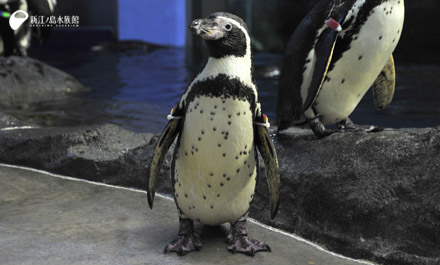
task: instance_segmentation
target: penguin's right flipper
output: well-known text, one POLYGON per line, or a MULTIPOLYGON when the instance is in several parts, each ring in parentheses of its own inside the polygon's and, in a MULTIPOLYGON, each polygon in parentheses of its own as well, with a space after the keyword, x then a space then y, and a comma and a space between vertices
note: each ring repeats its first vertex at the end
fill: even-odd
POLYGON ((315 46, 316 61, 313 72, 312 80, 308 89, 307 97, 304 103, 303 108, 304 111, 308 109, 315 101, 326 78, 327 74, 332 58, 337 38, 337 31, 331 28, 327 28, 321 33, 315 46))
POLYGON ((391 55, 383 70, 382 70, 372 87, 373 89, 375 106, 379 110, 386 108, 391 102, 393 98, 395 89, 395 68, 393 56, 391 55))
POLYGON ((263 126, 255 125, 255 138, 257 147, 263 159, 265 166, 266 172, 266 176, 270 194, 271 218, 273 219, 276 215, 278 211, 279 203, 279 193, 280 177, 278 161, 276 151, 273 144, 268 132, 267 128, 263 126))
POLYGON ((154 154, 151 162, 149 174, 148 179, 148 187, 147 191, 148 195, 148 202, 151 209, 153 208, 153 204, 155 195, 156 183, 157 176, 160 174, 160 170, 162 166, 163 161, 166 154, 182 127, 183 119, 171 119, 163 131, 161 135, 155 148, 154 154))

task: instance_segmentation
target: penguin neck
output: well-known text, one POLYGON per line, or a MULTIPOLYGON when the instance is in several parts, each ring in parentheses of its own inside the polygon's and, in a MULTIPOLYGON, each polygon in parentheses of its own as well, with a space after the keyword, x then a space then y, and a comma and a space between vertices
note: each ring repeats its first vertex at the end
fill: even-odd
POLYGON ((244 56, 240 57, 231 55, 220 58, 209 57, 208 61, 202 72, 198 76, 195 81, 201 81, 205 80, 209 78, 214 78, 221 74, 223 74, 231 78, 238 79, 245 84, 251 87, 253 86, 252 75, 252 58, 249 50, 244 56))

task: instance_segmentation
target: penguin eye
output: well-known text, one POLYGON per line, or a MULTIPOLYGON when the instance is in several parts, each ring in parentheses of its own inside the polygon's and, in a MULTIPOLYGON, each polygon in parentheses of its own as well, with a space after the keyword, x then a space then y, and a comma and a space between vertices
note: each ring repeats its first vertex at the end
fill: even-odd
POLYGON ((231 24, 227 24, 224 26, 225 30, 230 31, 232 29, 232 25, 231 24))

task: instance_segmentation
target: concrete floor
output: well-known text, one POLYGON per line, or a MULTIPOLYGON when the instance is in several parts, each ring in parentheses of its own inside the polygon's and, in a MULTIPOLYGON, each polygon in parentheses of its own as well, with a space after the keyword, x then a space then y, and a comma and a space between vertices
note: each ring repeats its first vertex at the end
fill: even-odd
POLYGON ((248 223, 249 233, 254 237, 271 245, 272 253, 257 253, 254 258, 239 254, 231 254, 226 249, 225 240, 227 225, 215 228, 196 226, 201 235, 203 246, 201 252, 193 252, 181 258, 174 253, 165 255, 162 250, 178 233, 178 221, 174 202, 165 198, 156 197, 154 210, 149 210, 145 192, 112 187, 64 178, 43 172, 0 165, 0 265, 33 264, 149 264, 272 264, 311 265, 315 264, 336 265, 371 264, 347 259, 333 255, 296 239, 290 235, 271 230, 254 223, 248 223))

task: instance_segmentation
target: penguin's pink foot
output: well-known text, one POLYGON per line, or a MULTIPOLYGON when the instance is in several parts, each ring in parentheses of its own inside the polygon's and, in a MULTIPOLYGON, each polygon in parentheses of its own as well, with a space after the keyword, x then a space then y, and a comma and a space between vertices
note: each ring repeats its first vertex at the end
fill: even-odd
POLYGON ((174 252, 181 256, 185 255, 190 252, 195 251, 200 251, 202 245, 198 235, 194 231, 193 221, 186 219, 180 219, 179 226, 179 233, 177 238, 167 245, 164 251, 165 253, 174 252))
POLYGON ((180 235, 168 245, 166 247, 164 252, 167 253, 172 252, 176 252, 177 254, 181 256, 185 255, 190 252, 195 251, 200 251, 200 250, 202 246, 201 242, 197 235, 195 233, 191 235, 180 235))
POLYGON ((227 249, 234 253, 238 252, 243 253, 250 256, 254 256, 256 252, 263 251, 271 251, 271 248, 265 243, 252 238, 247 235, 246 226, 246 221, 241 221, 243 222, 238 222, 232 225, 231 226, 231 231, 227 239, 227 249))

